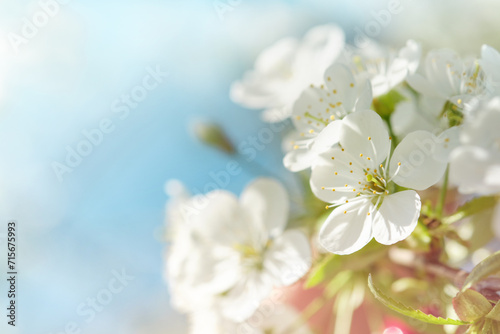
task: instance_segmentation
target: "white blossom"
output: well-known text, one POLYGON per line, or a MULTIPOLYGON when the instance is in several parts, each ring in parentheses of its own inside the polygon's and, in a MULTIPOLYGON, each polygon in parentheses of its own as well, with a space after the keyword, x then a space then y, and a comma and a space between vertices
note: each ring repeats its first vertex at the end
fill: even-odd
POLYGON ((326 70, 323 84, 316 86, 312 85, 304 91, 294 105, 293 110, 292 120, 298 133, 298 139, 293 142, 293 149, 284 158, 284 166, 292 171, 299 171, 311 167, 321 153, 329 149, 338 142, 340 120, 350 113, 359 110, 368 110, 372 102, 371 89, 368 81, 358 84, 348 68, 336 63, 326 70))
POLYGON ((405 80, 407 76, 413 74, 418 67, 421 55, 421 48, 419 44, 412 40, 408 40, 405 46, 399 50, 393 50, 383 46, 372 40, 367 40, 363 47, 358 49, 354 48, 347 48, 339 62, 348 66, 355 76, 357 80, 361 82, 366 79, 370 80, 372 87, 373 97, 377 97, 387 93, 405 80))
POLYGON ((374 237, 379 243, 389 245, 402 240, 409 236, 416 226, 421 207, 419 195, 413 190, 398 191, 398 186, 419 190, 424 190, 439 181, 447 166, 446 156, 449 152, 446 139, 437 137, 427 131, 417 131, 410 134, 391 152, 391 140, 381 117, 372 110, 353 113, 345 117, 340 126, 340 146, 324 153, 322 161, 312 168, 311 187, 317 197, 335 207, 321 228, 319 238, 322 245, 331 252, 338 254, 350 254, 360 249, 374 237))
POLYGON ((472 60, 466 61, 462 60, 455 51, 447 49, 429 51, 423 65, 423 74, 416 73, 406 79, 412 88, 423 95, 440 99, 444 102, 449 101, 456 110, 463 109, 467 103, 472 103, 475 99, 483 97, 489 94, 491 90, 488 84, 487 74, 479 65, 477 61, 472 60))
POLYGON ((293 38, 282 39, 263 51, 256 60, 253 70, 246 73, 241 81, 234 82, 231 88, 231 97, 235 102, 252 109, 264 109, 262 117, 265 121, 276 122, 284 120, 290 117, 293 104, 301 92, 310 84, 320 84, 325 70, 334 62, 344 47, 344 33, 338 26, 329 24, 312 28, 300 41, 293 38))
POLYGON ((242 321, 253 314, 263 299, 267 297, 273 288, 292 284, 302 277, 309 269, 311 252, 309 242, 305 235, 297 230, 284 230, 288 219, 289 201, 286 190, 277 182, 271 179, 261 178, 248 185, 239 199, 227 191, 218 190, 208 194, 206 205, 200 209, 198 214, 190 216, 189 229, 172 243, 167 262, 167 270, 173 298, 182 300, 182 310, 189 312, 197 310, 194 306, 203 305, 198 309, 205 310, 208 304, 219 309, 223 317, 235 321, 242 321))

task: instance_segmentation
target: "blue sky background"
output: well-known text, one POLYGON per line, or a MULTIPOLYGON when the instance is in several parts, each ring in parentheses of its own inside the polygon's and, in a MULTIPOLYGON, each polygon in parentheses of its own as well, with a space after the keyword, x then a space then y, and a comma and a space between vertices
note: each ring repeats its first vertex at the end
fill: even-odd
MULTIPOLYGON (((230 158, 197 142, 187 130, 196 118, 215 121, 224 126, 230 138, 237 144, 267 126, 259 120, 258 112, 245 110, 229 101, 229 85, 251 66, 259 51, 281 37, 288 35, 300 36, 311 26, 336 21, 351 38, 355 27, 361 27, 373 18, 372 11, 384 10, 388 1, 242 1, 221 20, 211 1, 70 1, 16 53, 8 40, 9 33, 19 33, 25 17, 30 18, 41 9, 38 1, 0 2, 0 227, 5 234, 7 219, 17 219, 19 226, 19 327, 8 329, 3 319, 0 324, 1 333, 64 333, 64 327, 71 322, 77 323, 84 333, 184 333, 182 319, 169 308, 167 291, 162 278, 164 243, 161 239, 166 197, 163 185, 172 177, 181 180, 190 188, 202 189, 210 179, 209 172, 224 169, 230 158), (83 138, 82 131, 96 128, 104 117, 111 119, 116 128, 60 183, 51 166, 54 161, 64 162, 67 146, 74 148, 83 138), (148 68, 158 65, 169 72, 169 77, 123 120, 110 110, 113 102, 142 82, 148 68), (136 278, 89 323, 75 312, 78 305, 108 286, 113 270, 123 270, 136 278)), ((404 10, 382 32, 379 38, 400 45, 408 38, 420 39, 428 47, 439 45, 456 47, 464 53, 475 52, 484 41, 499 47, 493 8, 479 9, 465 3, 445 1, 431 12, 430 2, 401 1, 404 10), (468 13, 468 20, 459 26, 447 26, 442 18, 468 13)), ((256 162, 289 180, 281 164, 280 138, 276 137, 257 157, 256 162)), ((228 189, 237 193, 256 175, 247 171, 231 179, 228 189)), ((4 310, 6 285, 2 278, 0 304, 4 310)), ((0 259, 3 276, 5 261, 0 259)), ((490 6, 497 6, 491 1, 484 1, 490 6)))

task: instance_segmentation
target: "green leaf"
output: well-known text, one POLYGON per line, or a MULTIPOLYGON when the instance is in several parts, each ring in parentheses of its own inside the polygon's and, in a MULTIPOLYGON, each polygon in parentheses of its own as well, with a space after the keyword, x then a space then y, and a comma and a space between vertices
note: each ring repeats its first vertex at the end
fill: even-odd
POLYGON ((358 271, 364 269, 385 255, 388 249, 388 248, 373 241, 372 241, 360 251, 350 255, 346 255, 342 256, 333 254, 328 255, 318 264, 312 269, 307 280, 303 286, 307 289, 314 287, 320 284, 329 278, 333 277, 341 271, 348 270, 358 271))
POLYGON ((316 286, 320 284, 328 278, 332 272, 339 267, 340 263, 337 258, 340 256, 334 255, 329 255, 322 260, 318 265, 313 268, 307 280, 304 285, 305 288, 308 289, 316 286))
POLYGON ((469 322, 473 322, 487 315, 492 309, 490 302, 482 295, 474 290, 469 289, 457 294, 457 295, 453 300, 453 305, 455 310, 457 314, 461 320, 469 322))
POLYGON ((471 272, 467 277, 462 288, 462 292, 463 291, 469 288, 476 283, 485 278, 500 271, 500 250, 488 257, 477 265, 471 272))
POLYGON ((467 325, 471 323, 458 320, 446 318, 446 319, 427 314, 419 310, 416 310, 401 303, 396 301, 382 293, 379 289, 374 286, 371 275, 369 275, 368 280, 368 285, 375 298, 387 307, 401 314, 424 322, 433 324, 442 325, 467 325))
POLYGON ((451 224, 465 218, 481 212, 485 210, 493 208, 497 202, 497 198, 494 196, 488 196, 476 198, 466 203, 457 210, 453 215, 443 218, 442 221, 445 224, 451 224))

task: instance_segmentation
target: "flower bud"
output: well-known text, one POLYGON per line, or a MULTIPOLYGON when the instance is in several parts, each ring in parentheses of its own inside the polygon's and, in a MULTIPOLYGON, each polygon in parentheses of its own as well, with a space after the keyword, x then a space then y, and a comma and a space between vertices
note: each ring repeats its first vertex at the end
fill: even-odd
POLYGON ((203 143, 221 150, 226 153, 230 154, 234 154, 236 151, 231 141, 229 140, 222 127, 214 123, 203 122, 198 120, 193 126, 193 132, 196 137, 203 143))

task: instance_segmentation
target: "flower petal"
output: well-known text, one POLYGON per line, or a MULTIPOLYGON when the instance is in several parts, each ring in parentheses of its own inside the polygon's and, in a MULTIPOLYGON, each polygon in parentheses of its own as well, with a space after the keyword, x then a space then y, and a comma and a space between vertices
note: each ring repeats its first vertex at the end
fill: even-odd
POLYGON ((241 277, 241 280, 220 299, 220 304, 221 310, 224 316, 234 321, 241 322, 249 318, 258 308, 262 300, 266 298, 271 293, 272 289, 276 282, 268 275, 262 274, 262 272, 256 270, 252 270, 241 277))
POLYGON ((342 126, 340 130, 340 143, 346 150, 355 156, 359 156, 361 153, 365 157, 371 159, 376 166, 384 161, 390 146, 389 134, 386 129, 386 125, 378 114, 371 110, 363 110, 352 113, 345 117, 342 122, 342 126))
POLYGON ((500 83, 500 54, 497 50, 492 47, 487 45, 483 45, 481 49, 481 58, 479 61, 480 66, 488 73, 497 84, 500 83))
POLYGON ((325 71, 325 83, 328 92, 332 98, 332 101, 335 106, 339 102, 341 107, 348 111, 353 111, 358 94, 359 89, 357 86, 356 81, 350 70, 346 66, 339 64, 334 64, 325 71))
POLYGON ((287 153, 284 158, 283 161, 284 166, 289 170, 293 172, 297 172, 311 167, 314 163, 315 160, 318 156, 318 154, 308 149, 296 149, 287 153))
POLYGON ((438 139, 434 155, 437 160, 444 161, 448 162, 450 154, 455 148, 459 146, 460 142, 460 129, 457 125, 442 132, 437 138, 438 139))
POLYGON ((375 209, 368 198, 359 200, 353 203, 348 203, 340 206, 333 211, 322 226, 319 235, 319 241, 324 248, 333 253, 342 255, 354 253, 366 245, 372 239, 372 218, 373 214, 369 215, 367 214, 375 209))
POLYGON ((420 197, 415 191, 408 190, 389 195, 386 197, 375 215, 373 227, 373 234, 376 241, 382 244, 387 245, 393 244, 406 238, 413 232, 417 224, 421 206, 420 197))
POLYGON ((328 97, 323 89, 316 87, 307 87, 301 94, 294 104, 292 114, 292 120, 297 130, 304 133, 318 133, 323 130, 331 120, 330 117, 332 115, 338 119, 339 115, 334 114, 335 110, 329 105, 335 101, 330 101, 332 97, 328 97))
POLYGON ((303 39, 299 49, 296 54, 295 67, 300 70, 307 71, 307 75, 313 82, 320 81, 325 70, 329 66, 336 60, 344 48, 345 38, 343 29, 333 23, 314 27, 307 32, 303 39))
POLYGON ((263 223, 262 227, 272 236, 282 232, 287 222, 289 211, 289 198, 286 189, 278 182, 269 178, 259 178, 246 187, 240 197, 240 202, 242 207, 248 209, 244 212, 251 217, 254 221, 263 223))
POLYGON ((321 153, 326 151, 332 147, 339 142, 340 134, 341 120, 332 122, 320 132, 318 136, 314 140, 311 149, 317 152, 321 153))
POLYGON ((437 146, 439 142, 438 138, 431 133, 426 131, 416 131, 407 135, 403 140, 396 148, 390 162, 390 174, 392 178, 394 174, 394 182, 401 186, 417 190, 424 190, 438 182, 445 172, 447 165, 447 161, 443 161, 436 159, 435 155, 437 146), (399 162, 402 165, 398 166, 399 162))
POLYGON ((308 240, 304 233, 297 230, 290 230, 283 233, 280 237, 276 238, 266 253, 266 257, 264 261, 264 268, 274 277, 278 278, 283 286, 291 285, 304 276, 310 268, 311 264, 311 248, 308 240))
POLYGON ((450 181, 459 186, 459 191, 464 194, 477 193, 484 195, 495 193, 500 191, 500 186, 487 182, 486 177, 488 173, 488 169, 493 165, 500 165, 500 159, 494 156, 487 150, 478 146, 465 145, 457 148, 452 153, 450 159, 450 181))
MULTIPOLYGON (((351 189, 358 186, 358 182, 352 177, 359 176, 357 170, 355 175, 348 170, 347 171, 345 166, 349 165, 349 160, 344 159, 345 156, 341 150, 337 148, 326 152, 322 155, 317 164, 312 167, 310 182, 311 189, 318 198, 329 203, 342 203, 346 200, 356 197, 356 192, 351 189), (335 161, 330 158, 335 156, 335 161), (336 191, 331 190, 336 187, 336 191)), ((360 176, 358 180, 363 180, 365 176, 360 176)), ((353 167, 353 172, 357 169, 353 167)))

